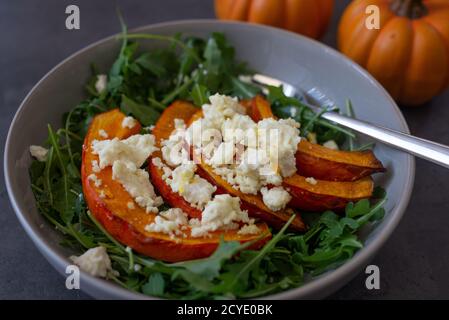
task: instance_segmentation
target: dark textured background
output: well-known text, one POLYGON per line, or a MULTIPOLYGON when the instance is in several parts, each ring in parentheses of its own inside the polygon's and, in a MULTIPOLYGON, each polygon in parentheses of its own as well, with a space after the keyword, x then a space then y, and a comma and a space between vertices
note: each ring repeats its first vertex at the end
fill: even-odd
MULTIPOLYGON (((49 0, 35 1, 16 0, 0 2, 0 140, 0 145, 4 145, 9 124, 20 103, 31 88, 47 71, 67 56, 87 45, 106 36, 119 32, 119 24, 116 17, 114 2, 106 0, 49 0), (65 30, 65 7, 70 4, 78 4, 81 12, 81 29, 77 31, 65 30)), ((449 186, 449 171, 417 159, 415 188, 408 210, 396 231, 373 261, 381 269, 381 290, 368 291, 364 286, 365 276, 361 274, 331 298, 336 299, 406 299, 417 298, 434 299, 449 298, 449 202, 447 197, 449 186)), ((12 298, 27 299, 82 299, 88 297, 81 292, 65 290, 63 279, 38 252, 19 224, 10 206, 4 184, 3 169, 1 165, 0 206, 0 299, 12 298)), ((117 1, 130 28, 162 21, 192 18, 213 18, 212 0, 129 0, 117 1)), ((449 145, 449 91, 427 104, 419 108, 403 110, 413 134, 449 145)), ((334 46, 338 18, 348 1, 338 0, 332 25, 324 39, 325 43, 334 46)), ((1 160, 4 155, 1 147, 1 160)))

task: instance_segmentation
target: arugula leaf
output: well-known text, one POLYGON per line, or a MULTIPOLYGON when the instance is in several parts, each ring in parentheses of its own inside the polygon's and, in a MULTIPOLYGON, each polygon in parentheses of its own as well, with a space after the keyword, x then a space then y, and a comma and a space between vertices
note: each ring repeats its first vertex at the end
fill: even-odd
POLYGON ((142 292, 145 294, 155 296, 161 296, 164 294, 165 286, 165 281, 163 277, 160 273, 154 273, 149 276, 148 282, 142 286, 142 292))
POLYGON ((190 272, 208 280, 212 280, 218 276, 224 262, 224 261, 228 260, 243 248, 248 245, 242 245, 238 242, 233 241, 229 242, 225 242, 222 238, 218 247, 214 253, 209 257, 205 259, 202 259, 173 264, 177 267, 181 267, 186 270, 190 272))
POLYGON ((142 125, 147 126, 151 125, 156 123, 157 119, 160 117, 160 113, 154 109, 148 106, 138 103, 124 95, 122 95, 121 111, 128 115, 132 115, 137 118, 142 125))
POLYGON ((154 54, 149 53, 145 53, 135 60, 135 63, 139 65, 149 71, 153 73, 156 77, 161 77, 165 75, 166 70, 163 65, 160 64, 160 60, 158 56, 154 54))
POLYGON ((200 84, 197 83, 193 86, 191 94, 193 101, 196 106, 201 106, 205 104, 209 101, 209 96, 206 87, 200 84))
POLYGON ((233 86, 233 89, 236 94, 239 98, 248 99, 249 99, 260 93, 260 89, 255 86, 241 81, 236 77, 231 77, 231 82, 233 86))
POLYGON ((205 48, 203 56, 204 56, 205 62, 204 61, 205 68, 208 72, 217 74, 220 70, 220 68, 222 61, 222 55, 215 38, 211 37, 208 41, 205 48))

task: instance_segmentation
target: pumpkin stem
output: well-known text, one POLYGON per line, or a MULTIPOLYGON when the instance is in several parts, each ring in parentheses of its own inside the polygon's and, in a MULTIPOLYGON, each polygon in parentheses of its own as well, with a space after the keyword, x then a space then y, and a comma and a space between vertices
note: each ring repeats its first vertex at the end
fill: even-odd
POLYGON ((411 19, 416 19, 420 18, 424 16, 428 13, 428 9, 424 4, 422 0, 393 0, 390 7, 392 11, 399 16, 407 17, 411 19))

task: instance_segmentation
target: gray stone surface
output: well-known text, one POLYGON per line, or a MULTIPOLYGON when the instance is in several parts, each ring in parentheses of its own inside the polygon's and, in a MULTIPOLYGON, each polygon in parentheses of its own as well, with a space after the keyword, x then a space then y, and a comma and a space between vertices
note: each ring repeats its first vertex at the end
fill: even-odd
MULTIPOLYGON (((0 111, 0 131, 1 159, 3 159, 3 148, 9 123, 20 103, 32 86, 51 68, 70 54, 90 43, 119 31, 114 2, 106 0, 56 0, 34 1, 16 0, 0 2, 0 111), (81 31, 69 31, 64 28, 65 7, 70 4, 78 4, 81 11, 81 31)), ((419 160, 417 164, 415 189, 407 213, 394 234, 373 261, 381 269, 381 290, 369 291, 364 287, 365 277, 361 274, 330 298, 337 299, 411 299, 415 298, 434 299, 449 299, 449 202, 446 197, 449 186, 449 171, 419 160)), ((41 256, 20 226, 11 208, 4 185, 3 170, 1 165, 0 197, 0 299, 87 299, 86 295, 78 291, 67 291, 64 286, 64 280, 41 256)), ((212 0, 130 0, 117 2, 130 28, 156 22, 180 19, 213 17, 212 0)), ((449 144, 449 91, 420 108, 403 110, 412 132, 418 136, 449 144)), ((338 0, 333 22, 323 42, 334 46, 337 22, 343 8, 348 1, 338 0)))

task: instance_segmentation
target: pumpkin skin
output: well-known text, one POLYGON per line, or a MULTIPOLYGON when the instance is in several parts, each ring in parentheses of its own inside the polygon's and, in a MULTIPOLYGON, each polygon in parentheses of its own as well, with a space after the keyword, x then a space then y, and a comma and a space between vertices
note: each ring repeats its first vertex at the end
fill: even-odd
POLYGON ((232 0, 215 0, 215 11, 217 18, 227 20, 235 20, 263 24, 286 29, 316 39, 320 38, 326 30, 333 12, 334 0, 232 0))
POLYGON ((447 88, 449 84, 449 0, 425 0, 421 1, 413 0, 354 0, 346 9, 341 19, 338 32, 338 46, 341 52, 368 70, 387 90, 395 100, 404 105, 414 106, 423 104, 447 88), (365 27, 365 20, 368 16, 365 12, 367 5, 377 5, 380 10, 380 29, 369 29, 365 27), (422 15, 411 17, 393 9, 396 4, 408 4, 416 6, 422 5, 422 15))

